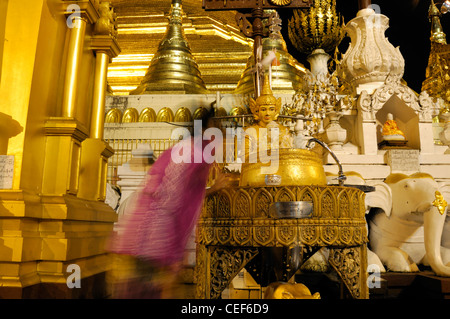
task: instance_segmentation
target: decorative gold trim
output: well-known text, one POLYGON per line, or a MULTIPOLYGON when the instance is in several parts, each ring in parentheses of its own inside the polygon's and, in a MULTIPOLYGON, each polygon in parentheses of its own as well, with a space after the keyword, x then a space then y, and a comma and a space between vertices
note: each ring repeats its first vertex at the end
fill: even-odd
POLYGON ((134 108, 129 108, 125 110, 125 111, 122 118, 122 123, 131 123, 138 122, 139 118, 139 114, 137 110, 134 108))
POLYGON ((335 245, 360 245, 367 242, 366 235, 364 193, 356 188, 330 186, 285 186, 281 187, 238 187, 222 190, 207 197, 204 204, 201 218, 198 225, 199 235, 199 243, 207 245, 273 246, 289 246, 295 240, 306 245, 322 246, 335 245), (312 201, 315 208, 311 218, 299 219, 274 219, 269 216, 269 207, 274 201, 312 201))
POLYGON ((174 121, 177 122, 191 122, 193 119, 191 113, 189 109, 185 107, 180 107, 175 114, 175 118, 174 121))
POLYGON ((222 291, 229 285, 231 281, 247 263, 253 259, 258 253, 258 249, 254 248, 245 248, 247 249, 237 248, 207 247, 199 245, 196 253, 201 257, 201 262, 197 263, 195 271, 195 278, 197 283, 196 292, 196 298, 200 299, 205 298, 219 299, 221 296, 222 291))
POLYGON ((100 51, 104 52, 108 55, 110 59, 109 61, 119 55, 121 51, 120 47, 116 39, 108 35, 96 35, 91 38, 90 47, 92 50, 96 51, 100 51))
POLYGON ((337 246, 360 245, 367 243, 366 230, 366 226, 364 221, 345 221, 334 219, 315 220, 311 219, 291 220, 282 220, 284 221, 265 219, 244 220, 234 221, 226 220, 202 219, 198 225, 198 243, 206 245, 222 245, 264 247, 281 247, 290 246, 295 242, 310 246, 337 246))
POLYGON ((198 108, 194 111, 193 118, 194 120, 201 119, 204 115, 208 113, 208 110, 204 107, 200 107, 198 108))
POLYGON ((112 109, 111 109, 107 112, 105 120, 105 123, 120 123, 122 120, 122 112, 118 109, 114 108, 112 109))
POLYGON ((439 191, 435 191, 435 199, 432 203, 438 210, 441 215, 443 215, 444 214, 448 204, 446 200, 445 200, 443 196, 439 191))
POLYGON ((389 175, 385 178, 384 182, 388 184, 393 184, 398 182, 404 179, 409 178, 413 179, 420 178, 428 178, 433 179, 433 177, 429 174, 421 172, 419 172, 409 175, 404 174, 400 173, 393 173, 389 175))
POLYGON ((348 247, 346 248, 334 248, 330 250, 329 261, 330 265, 335 269, 343 281, 353 298, 358 299, 369 299, 369 291, 367 283, 367 257, 366 250, 361 247, 348 247))
POLYGON ((283 6, 291 4, 292 0, 269 0, 270 3, 277 6, 283 6))
POLYGON ((139 122, 155 122, 156 120, 156 113, 153 108, 147 107, 142 110, 140 115, 139 118, 139 122))
POLYGON ((53 117, 48 119, 45 123, 44 127, 46 136, 71 136, 76 140, 80 142, 84 141, 89 136, 87 128, 82 124, 76 120, 69 118, 65 118, 53 117))
POLYGON ((69 5, 74 4, 78 6, 80 15, 80 18, 85 20, 91 24, 94 24, 100 17, 98 9, 97 9, 94 1, 88 0, 65 0, 59 4, 64 14, 68 17, 73 14, 73 11, 69 10, 69 5))
POLYGON ((170 108, 166 107, 164 107, 159 111, 157 115, 156 122, 173 122, 174 120, 174 116, 173 112, 170 108))

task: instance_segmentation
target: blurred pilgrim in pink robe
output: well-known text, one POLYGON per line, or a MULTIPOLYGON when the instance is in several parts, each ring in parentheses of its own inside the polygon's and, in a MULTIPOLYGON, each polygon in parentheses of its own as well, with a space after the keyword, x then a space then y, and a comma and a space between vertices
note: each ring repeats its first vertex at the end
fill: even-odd
POLYGON ((206 191, 207 182, 211 165, 214 160, 213 156, 203 151, 209 141, 203 141, 201 137, 196 137, 183 140, 161 154, 148 172, 144 185, 136 194, 131 213, 127 214, 121 222, 121 230, 113 239, 109 249, 112 253, 132 256, 135 262, 135 274, 130 278, 115 288, 116 293, 112 298, 174 298, 173 291, 174 280, 181 266, 188 238, 197 222, 205 195, 227 186, 229 182, 228 178, 219 173, 213 186, 206 191), (184 161, 175 160, 180 154, 184 155, 184 161))

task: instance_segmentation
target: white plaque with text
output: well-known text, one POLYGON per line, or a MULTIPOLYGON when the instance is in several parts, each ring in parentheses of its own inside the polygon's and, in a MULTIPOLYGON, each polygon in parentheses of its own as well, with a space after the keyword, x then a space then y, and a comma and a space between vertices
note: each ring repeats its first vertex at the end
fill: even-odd
POLYGON ((420 168, 419 157, 419 150, 407 149, 408 150, 396 149, 394 150, 388 150, 387 153, 388 159, 388 163, 391 167, 391 171, 405 171, 412 172, 410 171, 418 172, 420 168))
POLYGON ((14 170, 14 156, 12 155, 0 155, 0 189, 12 189, 14 170))

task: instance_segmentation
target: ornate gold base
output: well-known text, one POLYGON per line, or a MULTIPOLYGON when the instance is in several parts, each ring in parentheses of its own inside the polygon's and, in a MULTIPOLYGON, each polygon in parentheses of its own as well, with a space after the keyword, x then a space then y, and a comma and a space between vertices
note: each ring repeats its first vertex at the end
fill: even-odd
MULTIPOLYGON (((223 290, 243 267, 250 266, 255 258, 276 247, 291 249, 297 247, 302 251, 300 263, 315 251, 325 246, 330 249, 329 263, 337 272, 348 289, 353 298, 365 299, 369 297, 367 283, 367 232, 365 218, 364 192, 356 188, 333 186, 286 186, 282 187, 239 187, 222 190, 211 195, 206 198, 201 218, 198 225, 198 238, 196 272, 197 288, 197 298, 219 298, 223 290), (286 201, 312 201, 314 209, 311 218, 279 219, 270 217, 269 208, 272 203, 286 201)), ((281 271, 289 277, 289 271, 281 271)))
MULTIPOLYGON (((223 291, 240 271, 260 253, 259 248, 243 247, 217 246, 210 246, 198 245, 197 254, 197 263, 195 272, 195 276, 197 284, 196 294, 196 298, 201 299, 216 299, 220 298, 223 291)), ((331 247, 330 252, 329 263, 337 273, 354 299, 369 299, 369 290, 367 284, 367 249, 365 244, 358 246, 352 246, 345 248, 331 247)))

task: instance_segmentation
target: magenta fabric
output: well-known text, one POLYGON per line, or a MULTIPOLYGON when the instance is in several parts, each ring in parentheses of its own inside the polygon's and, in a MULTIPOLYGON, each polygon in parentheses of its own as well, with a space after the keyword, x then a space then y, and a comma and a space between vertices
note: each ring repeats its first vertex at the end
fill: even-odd
POLYGON ((176 146, 163 152, 152 166, 147 175, 144 186, 139 192, 132 211, 124 216, 123 222, 120 233, 115 237, 110 250, 115 253, 131 255, 150 262, 159 266, 167 266, 182 261, 187 240, 198 219, 205 193, 211 160, 201 157, 201 163, 194 163, 194 152, 202 152, 204 143, 195 143, 193 139, 180 141, 176 146), (178 147, 191 147, 191 163, 175 163, 171 157, 172 149, 178 147))

